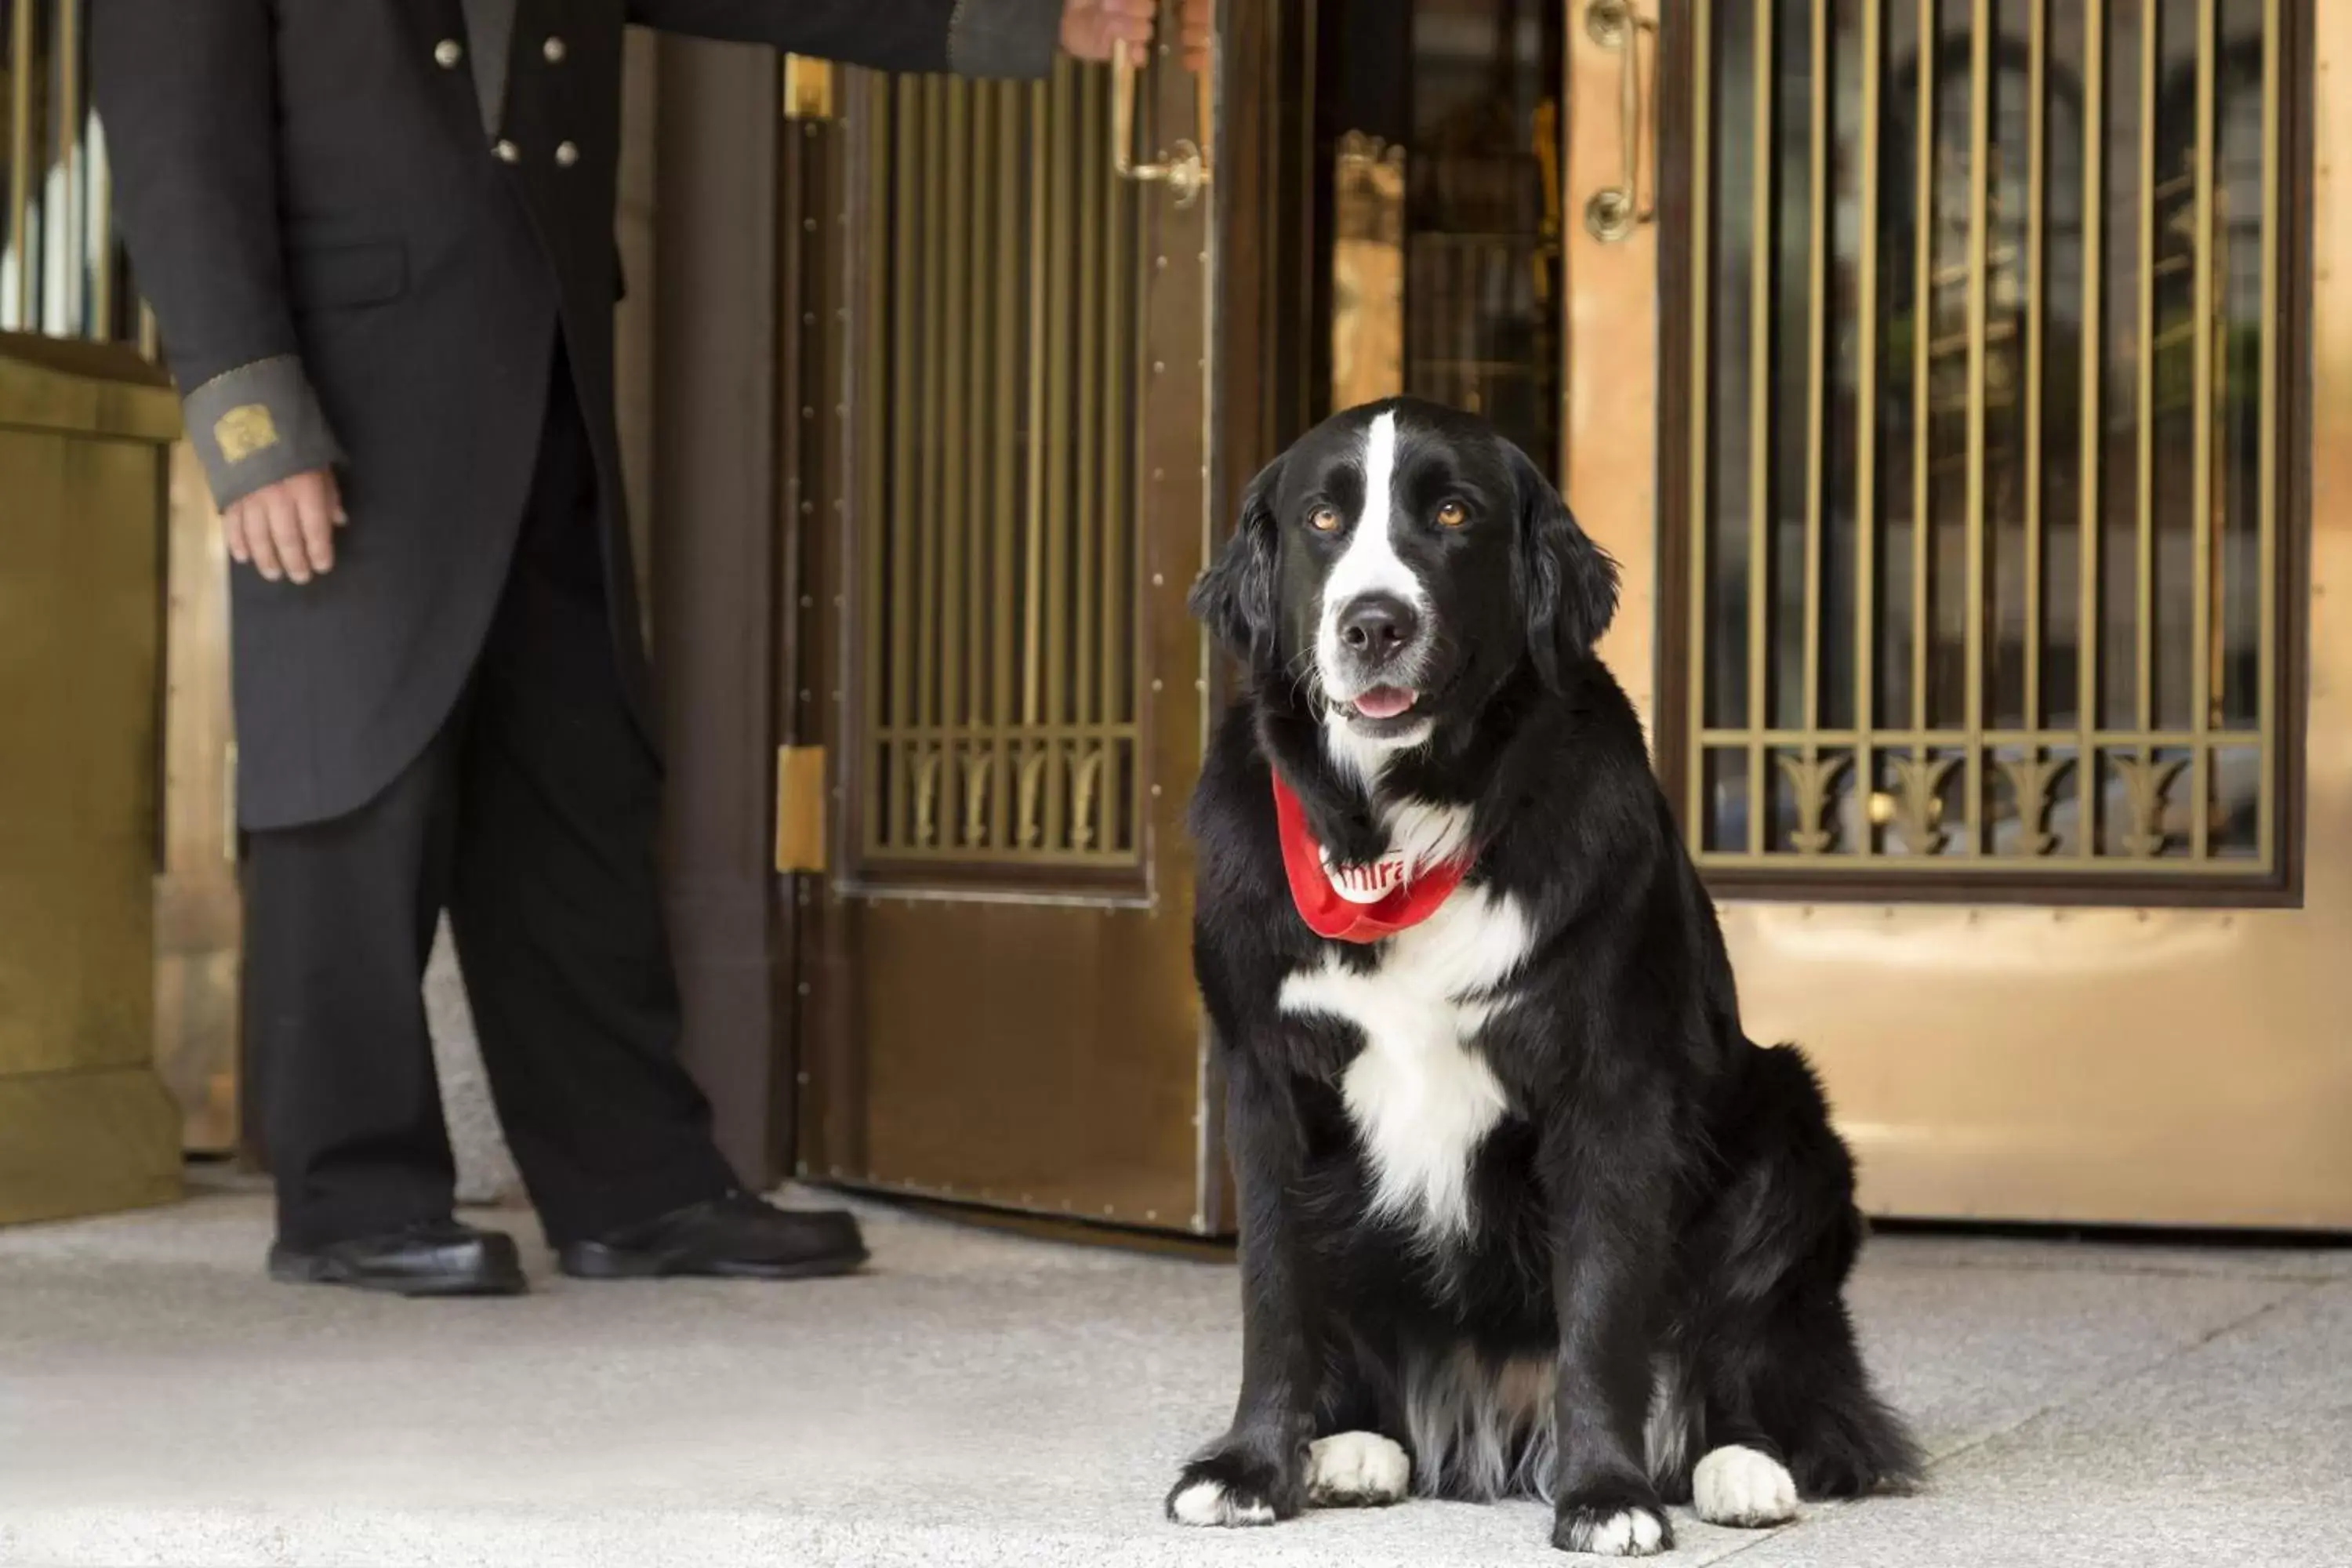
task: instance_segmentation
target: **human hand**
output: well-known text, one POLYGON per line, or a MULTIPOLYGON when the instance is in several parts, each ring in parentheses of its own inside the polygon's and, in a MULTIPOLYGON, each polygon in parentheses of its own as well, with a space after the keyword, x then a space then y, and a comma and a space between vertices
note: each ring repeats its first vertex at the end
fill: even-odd
POLYGON ((1110 59, 1116 44, 1129 44, 1131 56, 1139 58, 1151 37, 1158 0, 1066 0, 1060 29, 1061 48, 1076 58, 1097 62, 1110 59))
POLYGON ((1206 72, 1210 64, 1214 0, 1180 0, 1180 43, 1186 71, 1198 75, 1206 72))
POLYGON ((290 476, 239 499, 222 511, 224 542, 234 561, 254 566, 265 579, 275 582, 286 576, 301 584, 333 568, 333 529, 348 521, 331 469, 323 468, 290 476))

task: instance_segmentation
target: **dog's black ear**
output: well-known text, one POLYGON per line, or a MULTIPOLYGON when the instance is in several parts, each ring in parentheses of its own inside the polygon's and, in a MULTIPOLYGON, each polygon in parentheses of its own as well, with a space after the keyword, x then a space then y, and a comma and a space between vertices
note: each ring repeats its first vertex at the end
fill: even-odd
POLYGON ((1506 443, 1517 491, 1521 580, 1526 597, 1530 655, 1539 675, 1556 689, 1561 689, 1573 666, 1589 656, 1612 619, 1617 605, 1619 572, 1615 561, 1580 529, 1558 490, 1529 458, 1514 444, 1506 443))
POLYGON ((1277 457, 1254 479, 1245 491, 1236 529, 1214 561, 1194 584, 1187 603, 1192 612, 1230 652, 1254 667, 1271 655, 1275 640, 1275 589, 1277 542, 1274 505, 1285 459, 1277 457))

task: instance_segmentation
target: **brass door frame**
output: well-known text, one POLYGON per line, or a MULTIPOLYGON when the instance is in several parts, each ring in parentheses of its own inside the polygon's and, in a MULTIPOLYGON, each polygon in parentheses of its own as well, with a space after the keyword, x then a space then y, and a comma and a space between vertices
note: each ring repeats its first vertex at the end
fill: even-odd
POLYGON ((692 525, 652 528, 647 590, 664 721, 663 899, 686 1024, 680 1053, 711 1100, 718 1143, 744 1181, 762 1184, 778 1178, 791 1128, 789 1053, 778 1049, 791 1015, 775 1002, 791 942, 790 909, 777 910, 771 851, 769 719, 779 667, 745 650, 765 648, 783 614, 777 595, 780 383, 777 374, 781 132, 778 76, 769 55, 664 38, 654 45, 658 123, 651 146, 660 199, 653 213, 653 276, 629 279, 651 315, 651 512, 692 525))
MULTIPOLYGON (((1821 1068, 1862 1171, 1864 1206, 1874 1214, 1982 1219, 2343 1228, 2352 1222, 2352 1055, 2343 1047, 2341 955, 2352 947, 2352 612, 2339 590, 2352 574, 2352 292, 2339 285, 2314 292, 2308 279, 2352 278, 2352 112, 2336 98, 2315 92, 2280 183, 2282 205, 2307 216, 2309 253, 2289 268, 2310 308, 2295 314, 2311 357, 2304 399, 2282 411, 2299 425, 2280 476, 2283 507, 2308 483, 2307 682, 2281 693, 2305 713, 2301 908, 2091 909, 1977 902, 1806 903, 1721 898, 1718 905, 1753 1037, 1800 1040, 1821 1068)), ((1623 499, 1676 479, 1672 439, 1689 426, 1673 388, 1660 409, 1664 437, 1599 424, 1613 396, 1632 404, 1622 367, 1651 353, 1593 355, 1595 343, 1642 339, 1686 282, 1688 147, 1675 137, 1690 104, 1687 4, 1667 8, 1659 257, 1655 268, 1618 263, 1633 250, 1573 245, 1570 494, 1586 525, 1626 568, 1626 607, 1604 651, 1651 715, 1658 689, 1685 674, 1654 606, 1661 571, 1673 571, 1679 541, 1658 532, 1657 512, 1623 499)), ((2324 81, 2352 68, 2352 12, 2322 17, 2286 56, 2324 81)), ((1572 142, 1570 206, 1620 167, 1613 126, 1595 140, 1581 116, 1572 142)), ((1570 68, 1613 80, 1615 59, 1590 58, 1580 37, 1570 68)))
MULTIPOLYGON (((1658 361, 1662 270, 1676 261, 1660 237, 1680 233, 1687 186, 1671 158, 1629 153, 1622 106, 1629 50, 1644 48, 1641 28, 1609 43, 1606 29, 1588 26, 1589 0, 1570 0, 1563 92, 1570 118, 1563 212, 1575 219, 1593 194, 1618 186, 1629 167, 1646 165, 1655 182, 1654 221, 1636 224, 1621 236, 1605 237, 1581 220, 1562 225, 1567 326, 1563 334, 1565 410, 1559 466, 1563 494, 1583 529, 1616 558, 1622 571, 1620 608, 1599 650, 1648 724, 1664 672, 1656 657, 1660 571, 1658 361)), ((1688 30, 1686 0, 1640 0, 1630 9, 1658 24, 1659 47, 1650 62, 1651 111, 1633 123, 1636 137, 1659 138, 1686 98, 1686 79, 1668 69, 1667 49, 1688 30)))

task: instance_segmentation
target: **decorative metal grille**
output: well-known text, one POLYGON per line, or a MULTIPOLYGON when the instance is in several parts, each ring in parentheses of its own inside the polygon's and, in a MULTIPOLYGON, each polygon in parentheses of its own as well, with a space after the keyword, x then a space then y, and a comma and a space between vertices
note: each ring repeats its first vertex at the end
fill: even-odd
MULTIPOLYGON (((122 284, 126 270, 112 227, 110 186, 104 143, 87 93, 86 0, 0 0, 0 83, 5 84, 4 235, 0 235, 0 330, 100 340, 142 333, 142 311, 122 284)), ((152 354, 152 326, 142 333, 152 354)))
POLYGON ((1021 85, 908 78, 891 82, 871 131, 870 274, 866 280, 874 358, 865 368, 864 540, 862 846, 866 861, 1118 868, 1139 865, 1139 627, 1133 466, 1139 346, 1137 200, 1108 167, 1108 73, 1063 61, 1048 82, 1021 85))
POLYGON ((1693 358, 1685 725, 1688 822, 1703 865, 1795 874, 2007 872, 2261 877, 2280 856, 2279 447, 2281 71, 2280 0, 1757 0, 1695 5, 1693 358))

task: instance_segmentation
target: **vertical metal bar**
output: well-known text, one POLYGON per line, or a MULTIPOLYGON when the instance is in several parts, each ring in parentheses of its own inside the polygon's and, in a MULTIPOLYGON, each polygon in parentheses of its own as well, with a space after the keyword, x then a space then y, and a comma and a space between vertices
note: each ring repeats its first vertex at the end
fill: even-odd
MULTIPOLYGON (((989 646, 994 622, 993 544, 1003 520, 992 503, 994 478, 1002 465, 1000 432, 1006 416, 1003 405, 990 395, 994 369, 1006 353, 993 305, 1014 253, 992 243, 987 218, 1004 207, 1003 172, 997 157, 993 132, 1000 84, 975 83, 965 124, 972 177, 972 214, 967 244, 971 271, 970 310, 971 351, 966 366, 970 426, 962 440, 969 450, 966 510, 963 789, 969 792, 978 773, 985 802, 994 795, 989 646)), ((983 848, 996 846, 985 819, 972 824, 960 799, 958 815, 967 822, 964 842, 983 848)))
POLYGON ((916 521, 922 540, 915 615, 917 714, 921 737, 913 749, 918 761, 916 846, 926 849, 937 843, 938 806, 936 760, 942 713, 940 641, 941 557, 945 542, 944 449, 952 437, 946 421, 947 377, 941 373, 953 236, 948 228, 949 82, 931 76, 923 80, 926 152, 922 166, 926 215, 921 259, 922 327, 919 353, 921 385, 920 484, 916 521), (929 802, 934 837, 926 841, 921 830, 925 776, 931 780, 929 802))
POLYGON ((1983 805, 1985 539, 1990 522, 1986 514, 1984 474, 1985 454, 1989 228, 1990 225, 1992 0, 1974 0, 1971 10, 1968 294, 1965 524, 1964 721, 1968 736, 1963 763, 1966 795, 1964 816, 1969 854, 1983 855, 1987 847, 1983 805))
POLYGON ((30 330, 36 325, 33 317, 37 263, 29 237, 34 166, 33 100, 35 68, 32 57, 35 38, 33 0, 16 0, 11 18, 9 85, 10 110, 9 225, 4 256, 14 255, 17 269, 14 300, 0 300, 0 329, 30 330))
MULTIPOLYGON (((1163 346, 1154 339, 1150 309, 1155 274, 1140 264, 1147 240, 1155 247, 1171 237, 1168 230, 1141 217, 1141 195, 1129 187, 1124 198, 1137 259, 1128 274, 1133 282, 1132 331, 1124 364, 1124 394, 1136 444, 1130 456, 1134 475, 1120 502, 1132 519, 1132 556, 1124 583, 1131 620, 1123 644, 1131 682, 1139 684, 1153 664, 1141 572, 1151 554, 1146 543, 1150 511, 1143 498, 1141 479, 1147 450, 1146 433, 1154 414, 1149 378, 1153 352, 1163 346)), ((1138 826, 1146 818, 1143 792, 1147 778, 1167 770, 1165 755, 1147 739, 1138 698, 1138 722, 1122 753, 1128 774, 1125 796, 1138 826)), ((1215 412, 1207 395, 1214 387, 1213 342, 1204 341, 1199 347, 1202 394, 1198 404, 1204 495, 1208 457, 1215 448, 1215 412)), ((1200 239, 1204 280, 1217 278, 1221 227, 1213 214, 1203 226, 1200 239)), ((1201 560, 1206 561, 1214 530, 1203 504, 1194 535, 1201 560)), ((1204 746, 1215 721, 1205 702, 1196 704, 1198 742, 1204 746)), ((1196 668, 1199 691, 1206 692, 1211 650, 1196 638, 1200 650, 1196 668)), ((1310 20, 1307 58, 1314 58, 1310 20)))
POLYGON ((918 196, 922 187, 924 114, 921 83, 911 78, 899 78, 894 85, 898 113, 897 155, 892 169, 896 218, 890 271, 896 288, 890 321, 893 351, 892 405, 891 568, 887 617, 891 637, 891 692, 885 733, 891 733, 887 843, 902 847, 908 845, 910 800, 908 732, 914 721, 912 624, 914 613, 915 539, 919 505, 915 468, 921 433, 918 416, 918 288, 922 252, 918 196))
POLYGON ((1051 86, 1041 81, 1028 89, 1030 216, 1027 382, 1027 489, 1024 605, 1022 725, 1032 730, 1043 721, 1041 627, 1044 595, 1043 565, 1046 470, 1045 329, 1051 304, 1047 272, 1048 241, 1052 214, 1048 162, 1055 137, 1063 129, 1051 119, 1051 86))
POLYGON ((1829 155, 1828 122, 1832 87, 1829 78, 1831 6, 1817 4, 1812 10, 1809 81, 1810 106, 1808 266, 1807 423, 1802 652, 1802 722, 1808 733, 1807 755, 1812 754, 1811 733, 1820 730, 1821 640, 1823 601, 1822 571, 1825 452, 1824 425, 1828 365, 1827 283, 1829 155))
POLYGON ((968 717, 963 701, 969 668, 963 655, 967 541, 971 527, 970 489, 966 458, 972 437, 965 395, 971 337, 971 286, 978 251, 971 231, 971 83, 966 79, 951 78, 943 86, 941 136, 945 157, 932 171, 934 184, 946 186, 944 228, 937 248, 942 274, 935 280, 941 326, 929 348, 939 382, 940 421, 934 437, 940 472, 936 530, 939 584, 939 669, 933 720, 941 729, 934 742, 938 752, 937 841, 942 847, 957 841, 961 826, 957 733, 968 717))
MULTIPOLYGON (((88 314, 89 336, 99 341, 110 341, 116 337, 118 280, 116 247, 112 228, 113 201, 110 159, 91 158, 87 223, 89 248, 90 300, 88 314)), ((103 146, 103 129, 99 127, 100 143, 103 146)))
POLYGON ((896 749, 880 739, 887 706, 881 677, 886 630, 896 622, 886 588, 886 557, 896 571, 899 493, 889 487, 889 471, 902 447, 895 420, 897 381, 887 360, 899 319, 889 309, 895 283, 899 288, 907 268, 883 264, 906 240, 904 230, 893 235, 893 195, 907 186, 894 173, 894 97, 903 105, 903 89, 877 80, 868 96, 869 147, 866 315, 857 336, 867 360, 858 369, 864 397, 863 421, 856 444, 863 487, 859 524, 866 584, 861 679, 866 713, 859 809, 865 849, 873 852, 894 839, 897 799, 896 749), (876 764, 879 763, 882 800, 875 800, 876 764))
POLYGON ((1915 288, 1912 329, 1914 443, 1911 590, 1913 647, 1911 676, 1911 726, 1920 736, 1913 754, 1921 766, 1927 765, 1926 733, 1929 728, 1927 681, 1933 638, 1933 607, 1929 601, 1929 553, 1932 544, 1930 507, 1932 347, 1935 332, 1934 301, 1936 89, 1937 15, 1936 0, 1918 0, 1916 108, 1915 288))
MULTIPOLYGON (((1129 191, 1114 179, 1107 193, 1104 326, 1100 375, 1103 406, 1103 452, 1098 505, 1101 525, 1099 679, 1103 684, 1102 719, 1118 723, 1132 716, 1134 700, 1123 654, 1133 627, 1124 569, 1126 539, 1139 513, 1129 493, 1128 445, 1134 436, 1128 384, 1138 323, 1130 309, 1134 259, 1129 242, 1129 227, 1134 210, 1129 191)), ((1117 847, 1107 836, 1103 848, 1117 847)))
POLYGON ((1859 256, 1856 272, 1858 333, 1856 437, 1855 726, 1857 737, 1853 775, 1858 804, 1853 849, 1866 858, 1875 849, 1868 809, 1875 781, 1872 735, 1875 715, 1875 584, 1878 518, 1877 475, 1878 282, 1883 53, 1881 0, 1862 0, 1861 140, 1859 256))
MULTIPOLYGON (((1069 721, 1068 550, 1070 528, 1069 440, 1071 425, 1069 302, 1072 286, 1075 140, 1091 140, 1097 128, 1076 121, 1076 67, 1066 58, 1054 66, 1049 139, 1053 145, 1053 227, 1048 236, 1049 270, 1046 359, 1047 459, 1045 645, 1045 709, 1049 723, 1062 727, 1069 721)), ((1044 779, 1045 847, 1066 849, 1067 759, 1066 731, 1049 744, 1044 779)))
POLYGON ((2258 650, 2258 704, 2260 795, 2257 810, 2258 857, 2264 870, 2275 865, 2277 800, 2277 412, 2278 390, 2279 170, 2284 148, 2280 132, 2281 50, 2279 0, 2265 0, 2263 12, 2261 278, 2258 464, 2259 646, 2258 650))
POLYGON ((2194 152, 2195 237, 2193 325, 2191 534, 2192 637, 2190 715, 2191 752, 2190 856, 2200 863, 2208 856, 2210 820, 2209 751, 2205 737, 2210 719, 2210 652, 2212 639, 2210 585, 2213 574, 2213 426, 2215 412, 2213 371, 2215 147, 2215 71, 2216 22, 2214 0, 2198 0, 2197 16, 2194 152))
MULTIPOLYGON (((2046 123, 2048 0, 2031 0, 2029 29, 2026 274, 2025 301, 2024 476, 2024 728, 2038 735, 2044 721, 2041 687, 2044 634, 2042 599, 2043 374, 2045 304, 2046 123)), ((2021 815, 2039 812, 2041 801, 2020 801, 2021 815)), ((2023 824, 2028 847, 2034 842, 2033 820, 2023 824)), ((2038 738, 2029 750, 2029 761, 2040 761, 2038 738)))
POLYGON ((2077 746, 2075 771, 2079 858, 2095 859, 2098 851, 2099 768, 2094 736, 2099 725, 2100 591, 2103 460, 2104 302, 2103 298, 2105 130, 2105 0, 2084 0, 2084 63, 2081 130, 2084 164, 2082 323, 2078 336, 2079 426, 2079 560, 2077 628, 2077 746))
MULTIPOLYGON (((2159 0, 2143 0, 2140 48, 2139 146, 2137 431, 2136 461, 2137 508, 2137 607, 2136 620, 2137 729, 2144 733, 2154 728, 2153 676, 2154 626, 2154 387, 2157 348, 2155 339, 2155 300, 2158 235, 2156 217, 2156 131, 2159 0)), ((2142 760, 2154 763, 2144 744, 2142 760)))
MULTIPOLYGON (((86 335, 87 256, 86 202, 82 188, 81 65, 79 25, 83 0, 54 0, 51 62, 57 105, 53 132, 53 164, 57 171, 60 209, 44 226, 47 248, 56 252, 58 298, 51 303, 49 330, 64 336, 86 335)), ((17 0, 20 8, 28 7, 31 0, 17 0)))
POLYGON ((1104 294, 1101 259, 1104 201, 1101 139, 1090 132, 1105 109, 1101 72, 1088 69, 1080 78, 1077 187, 1076 283, 1070 307, 1076 322, 1072 419, 1075 426, 1074 584, 1075 611, 1070 661, 1074 675, 1073 719, 1082 726, 1097 723, 1096 640, 1097 542, 1111 524, 1097 503, 1097 459, 1106 431, 1098 354, 1104 294))
POLYGON ((1746 718, 1749 732, 1748 797, 1748 852, 1760 855, 1766 845, 1765 824, 1771 796, 1764 737, 1769 722, 1768 689, 1769 560, 1774 530, 1772 498, 1769 492, 1772 228, 1775 28, 1774 0, 1757 0, 1755 45, 1753 54, 1755 101, 1750 269, 1749 513, 1748 692, 1746 718))
POLYGON ((1710 107, 1715 89, 1711 60, 1715 17, 1712 0, 1698 0, 1692 11, 1692 134, 1691 143, 1692 286, 1688 304, 1692 323, 1689 472, 1690 561, 1689 607, 1690 663, 1686 681, 1688 773, 1685 780, 1688 833, 1701 851, 1711 847, 1709 803, 1706 789, 1706 753, 1700 739, 1708 722, 1706 645, 1710 554, 1718 521, 1709 506, 1710 309, 1715 280, 1710 224, 1714 197, 1710 107))
POLYGON ((997 167, 1002 183, 996 209, 997 288, 994 363, 997 444, 992 530, 994 550, 992 605, 992 721, 991 844, 1001 850, 1013 847, 1009 804, 1018 765, 1009 749, 1008 733, 1013 723, 1014 629, 1017 597, 1014 544, 1021 520, 1015 510, 1015 482, 1020 450, 1017 413, 1022 271, 1015 264, 1023 195, 1034 204, 1038 194, 1023 184, 1020 172, 1024 108, 1031 96, 1024 88, 1001 83, 992 88, 997 108, 997 167))

